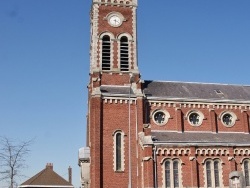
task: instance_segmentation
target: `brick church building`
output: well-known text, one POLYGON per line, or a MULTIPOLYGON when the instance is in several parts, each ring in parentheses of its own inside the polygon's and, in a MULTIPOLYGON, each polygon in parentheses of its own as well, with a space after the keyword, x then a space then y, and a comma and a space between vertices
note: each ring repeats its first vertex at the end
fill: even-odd
POLYGON ((82 183, 84 187, 99 188, 138 188, 155 187, 180 188, 209 188, 250 187, 250 130, 249 126, 250 106, 250 86, 219 84, 181 82, 144 80, 141 78, 137 59, 137 0, 93 0, 90 14, 91 26, 90 69, 90 78, 88 88, 87 143, 87 147, 79 149, 79 164, 82 170, 82 183))

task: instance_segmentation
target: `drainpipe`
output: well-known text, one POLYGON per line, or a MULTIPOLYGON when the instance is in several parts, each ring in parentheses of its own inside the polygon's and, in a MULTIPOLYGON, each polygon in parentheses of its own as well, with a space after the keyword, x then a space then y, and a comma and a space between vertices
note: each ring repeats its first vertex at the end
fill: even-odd
POLYGON ((157 163, 156 150, 156 146, 154 146, 153 151, 153 160, 154 174, 154 188, 158 188, 157 175, 157 163))
POLYGON ((129 90, 129 105, 128 103, 129 107, 129 120, 128 124, 129 128, 128 133, 130 134, 128 135, 129 143, 128 142, 129 146, 128 146, 129 148, 129 177, 128 188, 132 188, 132 174, 131 170, 132 172, 131 167, 132 169, 131 164, 131 103, 130 105, 131 97, 131 92, 132 84, 134 80, 134 77, 132 73, 131 74, 130 72, 129 77, 130 75, 129 80, 130 85, 129 90))

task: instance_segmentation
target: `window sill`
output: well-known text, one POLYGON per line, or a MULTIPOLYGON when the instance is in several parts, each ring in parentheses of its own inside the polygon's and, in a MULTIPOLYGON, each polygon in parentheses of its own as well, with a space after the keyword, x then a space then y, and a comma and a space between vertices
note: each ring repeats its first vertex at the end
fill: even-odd
POLYGON ((124 173, 124 171, 122 170, 119 170, 115 171, 115 173, 124 173))

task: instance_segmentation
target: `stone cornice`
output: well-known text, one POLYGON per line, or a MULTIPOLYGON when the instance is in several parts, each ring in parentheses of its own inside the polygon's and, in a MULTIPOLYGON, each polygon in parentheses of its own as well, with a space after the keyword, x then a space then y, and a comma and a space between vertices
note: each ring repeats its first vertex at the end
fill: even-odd
POLYGON ((148 102, 150 106, 167 107, 172 107, 177 108, 175 107, 182 108, 190 108, 195 109, 193 108, 202 109, 215 109, 213 110, 219 109, 234 110, 238 109, 243 110, 250 110, 250 105, 248 104, 243 104, 231 103, 227 104, 221 103, 212 103, 194 102, 187 102, 181 101, 183 102, 177 101, 164 101, 148 100, 148 102))
POLYGON ((105 5, 118 6, 133 6, 137 7, 138 3, 137 0, 93 0, 93 4, 101 4, 105 5))

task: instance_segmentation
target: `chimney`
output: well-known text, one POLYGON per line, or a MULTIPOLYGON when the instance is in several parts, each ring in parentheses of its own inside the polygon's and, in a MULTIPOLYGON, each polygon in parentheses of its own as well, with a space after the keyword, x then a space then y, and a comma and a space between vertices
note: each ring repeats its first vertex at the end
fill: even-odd
POLYGON ((69 165, 68 172, 68 180, 71 185, 72 183, 72 169, 69 165))
POLYGON ((46 166, 47 169, 52 169, 53 171, 53 163, 47 163, 46 166))

